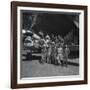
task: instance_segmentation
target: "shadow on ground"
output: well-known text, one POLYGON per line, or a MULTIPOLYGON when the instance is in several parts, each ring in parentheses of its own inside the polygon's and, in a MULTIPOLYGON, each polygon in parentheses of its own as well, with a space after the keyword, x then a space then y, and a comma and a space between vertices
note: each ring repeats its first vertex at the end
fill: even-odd
MULTIPOLYGON (((34 56, 28 55, 26 59, 23 59, 23 61, 29 61, 38 60, 40 63, 41 57, 41 56, 32 55, 34 56)), ((72 58, 68 59, 68 63, 67 61, 68 65, 80 66, 79 65, 79 59, 75 58, 72 58)))

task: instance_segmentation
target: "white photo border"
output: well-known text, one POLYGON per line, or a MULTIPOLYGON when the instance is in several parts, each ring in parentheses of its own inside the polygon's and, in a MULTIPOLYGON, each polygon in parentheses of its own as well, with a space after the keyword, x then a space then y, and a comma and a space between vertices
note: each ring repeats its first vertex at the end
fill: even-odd
POLYGON ((43 8, 29 7, 22 7, 18 6, 17 9, 17 83, 20 84, 30 83, 28 84, 33 83, 37 83, 52 82, 56 82, 71 81, 84 80, 84 10, 80 10, 74 9, 76 10, 70 9, 61 9, 47 8, 43 8), (20 69, 21 71, 20 67, 21 69, 20 64, 21 66, 20 61, 20 41, 21 43, 20 38, 21 35, 20 30, 21 30, 20 25, 20 18, 21 20, 20 15, 21 17, 20 13, 21 15, 20 11, 22 10, 26 10, 41 11, 47 11, 51 12, 49 11, 58 12, 67 12, 76 13, 80 13, 79 20, 80 21, 79 24, 79 31, 80 29, 79 34, 80 34, 79 37, 80 43, 79 48, 80 50, 79 55, 80 53, 79 61, 79 65, 80 63, 79 68, 79 75, 62 76, 45 77, 41 77, 27 78, 22 78, 21 80, 20 75, 20 69))

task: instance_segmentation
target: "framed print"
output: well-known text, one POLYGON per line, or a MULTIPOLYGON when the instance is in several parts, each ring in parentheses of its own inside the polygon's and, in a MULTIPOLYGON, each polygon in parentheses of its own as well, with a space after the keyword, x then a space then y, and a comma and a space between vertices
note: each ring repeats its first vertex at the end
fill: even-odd
POLYGON ((13 1, 12 3, 11 1, 11 88, 23 88, 38 87, 55 86, 72 85, 83 84, 87 84, 87 6, 77 5, 56 4, 42 3, 21 2, 17 2, 13 1))

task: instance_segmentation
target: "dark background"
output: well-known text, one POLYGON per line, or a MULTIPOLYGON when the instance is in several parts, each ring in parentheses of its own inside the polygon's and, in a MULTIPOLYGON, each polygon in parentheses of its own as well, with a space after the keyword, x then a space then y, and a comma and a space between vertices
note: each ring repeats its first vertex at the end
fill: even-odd
MULTIPOLYGON (((53 12, 55 13, 46 12, 42 13, 43 12, 34 12, 26 11, 22 11, 22 18, 21 16, 22 20, 21 18, 22 21, 21 26, 22 24, 22 29, 25 29, 26 31, 29 30, 38 35, 39 35, 39 33, 40 31, 44 33, 44 35, 45 37, 48 33, 50 37, 53 33, 55 36, 59 35, 64 39, 65 43, 67 43, 69 46, 71 53, 70 52, 70 57, 73 58, 79 57, 79 14, 77 13, 57 13, 53 12), (78 26, 73 22, 75 21, 78 25, 78 26), (71 44, 73 43, 74 45, 71 44)), ((23 36, 24 38, 24 35, 23 36)))
POLYGON ((64 13, 59 14, 58 12, 58 14, 50 13, 34 13, 27 12, 23 13, 22 17, 23 19, 22 24, 23 22, 22 26, 23 24, 22 28, 28 30, 30 30, 31 24, 33 23, 33 19, 35 16, 36 14, 37 16, 34 26, 32 28, 35 33, 38 33, 40 30, 44 32, 45 36, 47 34, 51 35, 53 33, 54 35, 58 35, 59 34, 64 37, 66 34, 67 36, 67 33, 73 30, 73 34, 78 37, 79 35, 79 27, 76 26, 74 22, 75 20, 79 25, 79 14, 74 13, 72 14, 67 14, 69 13, 63 14, 64 13))

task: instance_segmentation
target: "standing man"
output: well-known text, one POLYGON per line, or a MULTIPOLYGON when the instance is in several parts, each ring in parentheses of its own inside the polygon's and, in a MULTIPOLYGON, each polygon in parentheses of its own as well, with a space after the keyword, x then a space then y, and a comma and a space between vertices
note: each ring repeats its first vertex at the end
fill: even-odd
POLYGON ((65 61, 64 62, 67 68, 68 59, 68 56, 70 52, 69 47, 68 49, 68 45, 65 45, 65 61))
POLYGON ((63 48, 60 43, 59 45, 58 43, 57 52, 57 58, 58 64, 62 65, 63 63, 63 48))
POLYGON ((44 38, 41 38, 39 41, 39 46, 41 49, 41 60, 40 61, 42 64, 45 63, 46 59, 46 47, 44 38))
POLYGON ((51 49, 50 40, 50 36, 48 35, 46 35, 45 40, 46 52, 46 63, 49 63, 50 61, 51 49))
POLYGON ((56 54, 55 49, 55 43, 53 42, 51 42, 51 53, 50 58, 51 64, 55 64, 55 52, 56 54))

